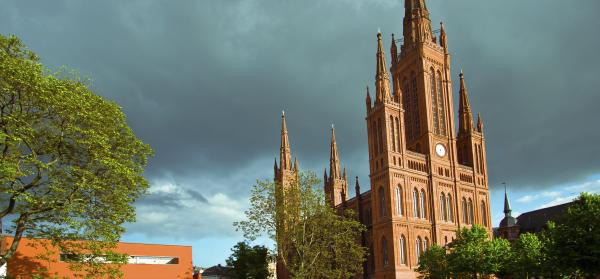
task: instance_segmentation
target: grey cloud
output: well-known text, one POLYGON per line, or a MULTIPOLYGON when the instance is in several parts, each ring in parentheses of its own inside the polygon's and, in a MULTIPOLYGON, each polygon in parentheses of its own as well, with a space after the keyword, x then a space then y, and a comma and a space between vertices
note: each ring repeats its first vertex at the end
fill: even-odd
MULTIPOLYGON (((55 1, 51 4, 25 0, 14 0, 5 2, 0 13, 0 33, 16 33, 51 66, 66 65, 92 77, 95 91, 122 105, 135 132, 157 151, 148 168, 148 178, 159 179, 167 173, 185 181, 186 189, 202 194, 197 200, 215 193, 225 193, 233 197, 247 197, 249 187, 257 177, 270 177, 272 162, 278 147, 279 111, 286 109, 293 150, 303 167, 321 171, 327 162, 330 123, 334 122, 343 162, 348 166, 351 176, 359 175, 365 182, 368 176, 366 135, 364 121, 364 87, 373 83, 376 29, 381 28, 389 45, 389 33, 402 34, 403 1, 279 1, 275 0, 193 1, 55 1)), ((571 2, 548 0, 487 2, 471 0, 429 0, 433 22, 445 21, 453 58, 453 73, 465 70, 474 110, 482 112, 485 122, 491 182, 509 181, 513 185, 541 188, 573 180, 579 180, 600 171, 600 150, 593 145, 600 140, 600 129, 595 129, 600 112, 595 106, 600 103, 599 36, 595 36, 596 16, 600 3, 594 0, 571 2)), ((148 197, 146 202, 170 203, 169 198, 148 197)))

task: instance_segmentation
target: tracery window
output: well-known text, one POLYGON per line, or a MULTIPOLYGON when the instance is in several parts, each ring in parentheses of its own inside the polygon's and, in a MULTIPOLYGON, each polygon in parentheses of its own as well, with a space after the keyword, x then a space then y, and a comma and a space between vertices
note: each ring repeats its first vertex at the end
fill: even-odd
POLYGON ((469 224, 473 224, 474 216, 473 207, 473 203, 471 199, 469 197, 468 204, 469 220, 469 224))
POLYGON ((385 192, 383 187, 380 187, 378 192, 379 198, 379 209, 380 217, 384 217, 385 215, 385 192))
POLYGON ((436 85, 437 93, 437 102, 439 113, 438 112, 440 125, 439 126, 440 130, 439 130, 441 135, 446 135, 446 111, 445 104, 444 100, 445 100, 443 91, 442 80, 442 76, 440 72, 438 70, 437 75, 437 87, 436 85))
POLYGON ((447 215, 446 202, 446 197, 443 191, 440 196, 440 218, 445 221, 448 221, 447 215))
POLYGON ((396 189, 396 209, 397 215, 402 216, 403 216, 403 204, 402 189, 400 185, 398 185, 396 189))
POLYGON ((465 198, 463 198, 462 201, 462 208, 463 222, 464 224, 468 224, 468 207, 467 202, 465 198))
POLYGON ((488 223, 487 217, 487 213, 485 203, 483 200, 481 203, 481 205, 482 223, 484 227, 487 227, 488 223))
POLYGON ((399 246, 400 254, 400 263, 404 265, 406 264, 406 240, 404 235, 401 235, 400 240, 400 248, 399 246))
POLYGON ((423 218, 427 218, 426 209, 425 203, 426 205, 425 198, 425 191, 423 190, 421 190, 420 201, 420 213, 421 213, 420 217, 423 218))
POLYGON ((452 198, 450 193, 448 193, 447 198, 447 206, 448 210, 447 211, 448 215, 448 219, 450 222, 454 222, 453 208, 452 198))
POLYGON ((419 260, 419 259, 421 255, 422 251, 422 242, 420 237, 417 237, 416 241, 416 245, 415 249, 416 253, 416 258, 418 264, 419 260))
POLYGON ((438 106, 438 100, 436 92, 436 82, 435 71, 432 67, 430 70, 430 86, 431 104, 431 108, 433 120, 434 132, 436 134, 440 134, 440 130, 438 114, 439 113, 438 106))
POLYGON ((387 241, 385 237, 382 237, 381 246, 382 244, 382 252, 383 262, 383 266, 387 266, 389 263, 388 256, 388 252, 387 241))
POLYGON ((418 218, 420 215, 419 208, 419 204, 418 191, 415 187, 415 189, 413 189, 413 214, 415 218, 418 218))

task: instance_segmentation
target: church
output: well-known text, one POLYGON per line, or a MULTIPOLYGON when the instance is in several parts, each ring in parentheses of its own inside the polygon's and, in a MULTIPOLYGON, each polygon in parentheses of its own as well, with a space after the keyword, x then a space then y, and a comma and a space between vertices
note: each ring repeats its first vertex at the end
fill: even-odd
MULTIPOLYGON (((369 228, 362 236, 362 242, 370 253, 358 278, 417 278, 418 257, 434 243, 443 246, 451 242, 460 228, 480 224, 492 234, 485 140, 482 120, 478 113, 475 123, 463 72, 458 75, 459 89, 458 123, 455 124, 452 89, 451 56, 448 50, 448 39, 442 22, 438 33, 433 31, 425 0, 406 0, 402 39, 396 40, 392 34, 390 56, 386 58, 381 33, 377 33, 375 85, 372 91, 367 87, 365 103, 366 129, 368 140, 370 186, 361 186, 356 178, 355 197, 349 199, 347 171, 341 169, 334 129, 332 127, 329 167, 324 176, 324 191, 329 202, 336 207, 354 209, 360 221, 369 228)), ((285 118, 282 114, 281 140, 279 164, 275 163, 275 181, 281 186, 294 178, 298 171, 297 162, 293 162, 285 118)))

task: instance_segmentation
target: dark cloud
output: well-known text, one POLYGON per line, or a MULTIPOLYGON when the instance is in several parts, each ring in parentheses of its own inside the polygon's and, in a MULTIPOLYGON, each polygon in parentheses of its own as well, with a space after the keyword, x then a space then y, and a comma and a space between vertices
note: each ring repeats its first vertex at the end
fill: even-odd
MULTIPOLYGON (((298 1, 259 0, 203 1, 84 1, 68 0, 45 2, 26 0, 13 0, 4 2, 0 14, 0 33, 17 34, 52 67, 67 65, 91 77, 96 92, 122 105, 135 132, 155 149, 156 155, 150 162, 148 176, 152 181, 174 176, 195 200, 204 201, 216 192, 237 198, 246 197, 255 178, 271 176, 272 159, 278 150, 280 110, 286 109, 293 150, 299 157, 301 166, 321 172, 328 159, 329 126, 334 121, 342 159, 352 176, 359 175, 366 181, 368 175, 364 99, 365 86, 373 84, 376 30, 380 27, 388 45, 390 33, 402 34, 403 1, 320 0, 298 1)), ((453 60, 453 76, 464 68, 474 110, 482 112, 485 124, 491 183, 509 181, 511 185, 539 188, 582 179, 600 171, 600 149, 594 145, 600 141, 600 131, 596 122, 600 119, 599 39, 596 28, 600 2, 593 0, 568 1, 558 0, 519 1, 429 0, 433 22, 445 21, 453 60)), ((161 205, 175 202, 168 196, 146 198, 161 205)))

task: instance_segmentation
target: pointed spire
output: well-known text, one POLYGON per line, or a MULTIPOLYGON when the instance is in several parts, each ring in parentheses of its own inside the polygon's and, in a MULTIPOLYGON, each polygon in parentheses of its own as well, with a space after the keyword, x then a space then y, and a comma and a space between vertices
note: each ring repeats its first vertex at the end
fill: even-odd
POLYGON ((370 112, 372 106, 371 97, 369 92, 369 88, 367 85, 366 90, 367 94, 366 95, 366 100, 367 112, 370 112))
POLYGON ((448 46, 447 43, 447 38, 444 25, 443 22, 440 22, 440 44, 444 49, 446 53, 447 51, 448 46))
POLYGON ((385 59, 385 55, 384 53, 381 33, 378 33, 377 36, 378 44, 376 57, 377 59, 375 82, 376 86, 376 103, 383 102, 391 98, 390 91, 390 82, 386 64, 385 59))
POLYGON ((275 156, 274 165, 274 171, 277 175, 278 172, 278 168, 277 159, 275 156))
POLYGON ((297 157, 294 157, 294 163, 293 168, 296 173, 298 170, 298 162, 297 157))
POLYGON ((397 62, 397 47, 395 38, 393 33, 391 34, 392 40, 390 49, 391 55, 391 63, 393 67, 397 62))
POLYGON ((333 124, 332 123, 331 131, 331 135, 330 156, 330 177, 334 179, 341 179, 340 166, 340 162, 339 157, 336 140, 335 137, 335 129, 333 124))
POLYGON ((328 180, 327 168, 325 168, 324 171, 324 183, 327 184, 328 180))
POLYGON ((477 114, 477 129, 479 133, 483 133, 483 121, 479 112, 477 114))
POLYGON ((356 196, 357 198, 360 197, 360 190, 359 179, 357 175, 355 178, 356 179, 355 186, 356 196))
POLYGON ((431 27, 431 23, 429 17, 429 12, 426 5, 425 0, 405 0, 404 32, 404 43, 422 42, 433 39, 431 27))
POLYGON ((282 111, 282 115, 281 134, 280 157, 280 169, 283 170, 292 170, 291 153, 286 122, 285 113, 286 112, 282 111))
POLYGON ((471 109, 469 100, 468 91, 465 84, 464 75, 461 69, 461 73, 459 74, 460 80, 459 103, 459 133, 467 133, 473 131, 473 121, 471 109))
POLYGON ((509 201, 506 188, 506 183, 502 183, 504 184, 505 191, 504 200, 504 210, 505 216, 511 216, 511 214, 512 210, 511 210, 509 201))

